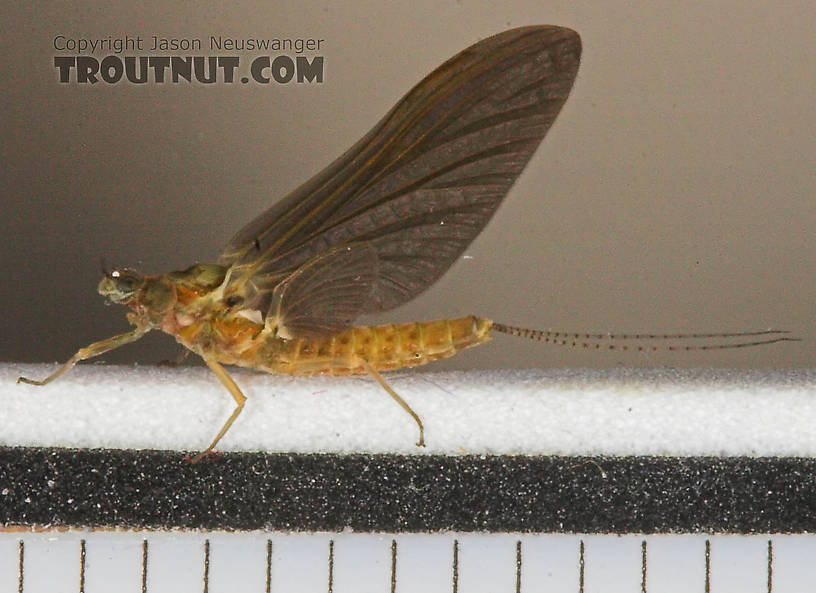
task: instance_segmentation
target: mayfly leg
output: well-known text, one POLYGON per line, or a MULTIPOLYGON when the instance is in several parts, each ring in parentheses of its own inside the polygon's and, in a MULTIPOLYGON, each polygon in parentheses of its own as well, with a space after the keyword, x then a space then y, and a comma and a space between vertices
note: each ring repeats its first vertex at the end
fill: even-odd
POLYGON ((33 385, 42 386, 52 381, 72 368, 77 362, 98 356, 126 344, 136 341, 145 335, 150 330, 147 328, 137 328, 129 332, 121 334, 93 343, 86 347, 79 350, 65 363, 56 371, 41 381, 32 380, 21 376, 17 378, 17 383, 21 382, 33 385))
POLYGON ((190 463, 196 463, 212 450, 226 433, 234 422, 242 410, 247 399, 234 381, 220 363, 213 359, 204 358, 205 362, 231 394, 237 405, 233 412, 209 446, 204 450, 190 459, 190 463))
POLYGON ((362 365, 365 369, 391 396, 405 411, 409 413, 416 422, 419 428, 419 441, 415 444, 421 447, 425 447, 424 438, 424 428, 422 422, 418 416, 411 408, 405 400, 395 392, 379 373, 374 368, 369 362, 361 359, 362 365))

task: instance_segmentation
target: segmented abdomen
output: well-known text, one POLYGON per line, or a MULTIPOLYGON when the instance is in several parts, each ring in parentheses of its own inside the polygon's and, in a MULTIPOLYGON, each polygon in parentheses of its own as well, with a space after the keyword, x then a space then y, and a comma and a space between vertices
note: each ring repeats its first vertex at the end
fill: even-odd
POLYGON ((274 366, 273 371, 291 374, 360 374, 365 372, 364 360, 377 370, 391 370, 422 365, 432 361, 451 356, 460 350, 489 341, 492 321, 474 316, 459 319, 409 323, 396 325, 366 326, 353 327, 331 338, 312 340, 296 339, 287 341, 274 366))

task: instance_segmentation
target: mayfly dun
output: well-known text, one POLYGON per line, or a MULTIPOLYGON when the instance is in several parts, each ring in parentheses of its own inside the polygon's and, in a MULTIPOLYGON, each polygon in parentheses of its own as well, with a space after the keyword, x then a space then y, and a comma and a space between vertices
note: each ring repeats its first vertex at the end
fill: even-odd
POLYGON ((575 31, 555 26, 531 26, 510 30, 483 40, 454 56, 421 81, 366 135, 338 159, 241 229, 224 249, 218 264, 196 264, 184 270, 147 277, 127 268, 106 272, 97 289, 100 294, 131 309, 126 316, 135 329, 84 347, 54 373, 42 381, 18 380, 43 386, 82 361, 134 341, 156 328, 172 335, 189 350, 201 356, 235 400, 236 407, 208 447, 192 461, 212 450, 237 418, 247 399, 222 365, 237 365, 269 372, 295 374, 369 374, 413 417, 419 428, 419 446, 424 444, 423 424, 417 414, 385 381, 379 372, 425 364, 490 340, 492 330, 548 342, 589 348, 654 349, 643 345, 610 345, 606 339, 740 337, 776 334, 738 343, 669 347, 680 350, 742 347, 788 340, 774 331, 733 334, 646 335, 632 336, 565 334, 517 328, 477 317, 377 326, 353 326, 354 320, 363 314, 393 309, 417 296, 445 273, 490 219, 544 137, 568 97, 579 67, 582 41, 575 31))

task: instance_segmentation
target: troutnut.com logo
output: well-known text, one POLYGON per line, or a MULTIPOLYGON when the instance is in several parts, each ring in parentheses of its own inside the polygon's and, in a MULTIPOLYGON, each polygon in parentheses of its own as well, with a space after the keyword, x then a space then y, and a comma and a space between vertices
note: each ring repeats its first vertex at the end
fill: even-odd
POLYGON ((129 83, 135 84, 158 83, 200 83, 204 84, 223 83, 285 84, 290 83, 322 83, 324 76, 324 57, 318 54, 326 40, 307 38, 238 38, 215 35, 204 38, 169 38, 153 35, 146 38, 135 36, 96 38, 78 38, 58 34, 53 40, 53 47, 62 54, 53 58, 59 82, 64 84, 129 83), (203 55, 205 43, 210 52, 231 52, 223 55, 203 55), (264 52, 247 58, 246 52, 264 52), (191 52, 174 54, 168 52, 191 52), (137 55, 144 52, 149 55, 137 55))

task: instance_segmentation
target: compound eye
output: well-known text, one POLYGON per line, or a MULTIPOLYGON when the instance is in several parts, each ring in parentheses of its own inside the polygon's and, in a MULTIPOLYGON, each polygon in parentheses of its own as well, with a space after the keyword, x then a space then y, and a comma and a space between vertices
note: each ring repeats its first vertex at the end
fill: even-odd
POLYGON ((140 279, 137 275, 127 270, 113 270, 110 275, 110 276, 114 281, 117 287, 124 292, 129 292, 135 290, 138 286, 140 279))

